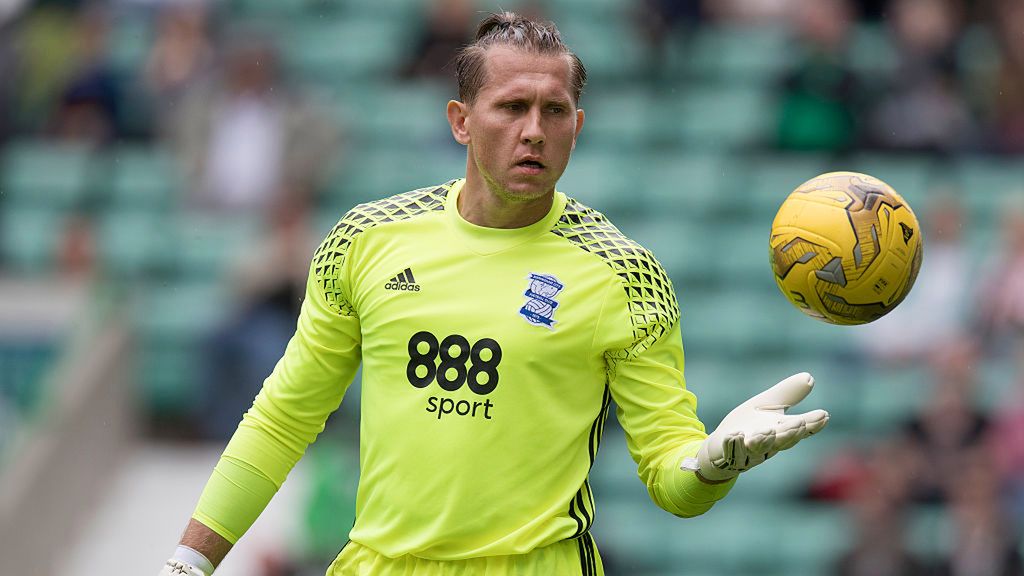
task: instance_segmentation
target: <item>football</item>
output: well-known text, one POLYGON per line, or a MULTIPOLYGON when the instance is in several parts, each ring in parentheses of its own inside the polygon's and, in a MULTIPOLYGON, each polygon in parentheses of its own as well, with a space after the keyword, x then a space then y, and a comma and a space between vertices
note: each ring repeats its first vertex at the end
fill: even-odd
POLYGON ((853 172, 831 172, 814 177, 801 185, 784 200, 773 221, 770 238, 770 259, 777 285, 793 305, 809 316, 831 324, 853 325, 871 322, 890 312, 906 297, 913 285, 922 262, 923 242, 920 226, 914 213, 905 200, 883 181, 865 174, 853 172))

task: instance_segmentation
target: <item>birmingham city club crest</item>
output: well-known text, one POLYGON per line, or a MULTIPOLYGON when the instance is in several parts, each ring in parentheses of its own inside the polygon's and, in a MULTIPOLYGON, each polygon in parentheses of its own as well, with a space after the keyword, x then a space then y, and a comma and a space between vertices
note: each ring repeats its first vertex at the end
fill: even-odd
POLYGON ((554 299, 565 286, 551 275, 532 273, 528 277, 529 283, 524 295, 527 300, 519 312, 527 321, 534 325, 543 326, 549 329, 554 329, 555 320, 552 318, 559 303, 554 299))

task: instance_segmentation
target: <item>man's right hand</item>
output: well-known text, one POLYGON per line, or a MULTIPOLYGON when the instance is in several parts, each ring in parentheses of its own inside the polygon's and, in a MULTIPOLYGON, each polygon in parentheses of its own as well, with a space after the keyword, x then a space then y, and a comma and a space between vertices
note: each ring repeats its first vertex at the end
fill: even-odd
POLYGON ((158 576, 210 576, 198 568, 187 563, 173 559, 169 559, 161 571, 158 576))

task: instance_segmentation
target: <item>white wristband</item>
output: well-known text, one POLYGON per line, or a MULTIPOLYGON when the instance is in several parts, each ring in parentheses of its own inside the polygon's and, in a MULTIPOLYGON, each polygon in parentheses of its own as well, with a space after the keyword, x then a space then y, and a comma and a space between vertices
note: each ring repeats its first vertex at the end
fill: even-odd
POLYGON ((201 570, 205 574, 209 576, 214 573, 214 565, 203 554, 187 546, 178 545, 172 557, 173 559, 181 561, 191 565, 201 570))

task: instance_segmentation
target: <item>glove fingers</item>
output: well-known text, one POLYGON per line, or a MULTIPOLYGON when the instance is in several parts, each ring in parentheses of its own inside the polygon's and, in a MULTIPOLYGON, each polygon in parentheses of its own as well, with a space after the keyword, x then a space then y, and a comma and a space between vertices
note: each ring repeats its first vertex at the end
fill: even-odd
POLYGON ((781 423, 780 427, 776 433, 776 440, 774 449, 779 451, 789 449, 801 440, 821 430, 828 423, 828 413, 823 410, 817 410, 804 414, 787 416, 781 423))
POLYGON ((736 470, 742 470, 741 465, 748 460, 743 433, 737 433, 727 437, 723 442, 723 454, 721 459, 713 460, 713 464, 719 469, 736 470))
POLYGON ((789 377, 785 379, 754 397, 747 402, 755 408, 766 410, 778 409, 783 410, 797 404, 809 394, 813 386, 814 378, 806 371, 789 377))
POLYGON ((745 444, 746 449, 749 454, 761 454, 765 453, 775 445, 777 431, 774 429, 767 429, 767 430, 751 435, 746 439, 745 444))
POLYGON ((806 424, 809 436, 822 430, 828 423, 830 416, 827 411, 818 409, 804 414, 799 415, 806 424))

